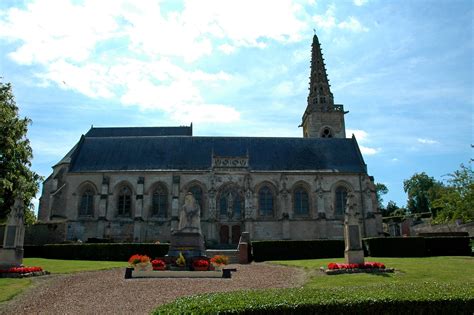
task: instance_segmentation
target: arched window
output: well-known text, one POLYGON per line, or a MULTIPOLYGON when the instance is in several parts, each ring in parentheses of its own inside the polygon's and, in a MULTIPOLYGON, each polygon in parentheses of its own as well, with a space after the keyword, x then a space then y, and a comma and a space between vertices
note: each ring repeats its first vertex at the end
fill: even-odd
POLYGON ((201 210, 201 218, 203 215, 203 205, 202 194, 202 190, 200 186, 197 185, 191 186, 188 191, 192 193, 194 198, 199 205, 201 210))
POLYGON ((153 191, 152 200, 152 216, 162 217, 163 218, 167 217, 168 207, 168 197, 167 190, 164 186, 160 185, 153 191))
POLYGON ((273 214, 273 194, 271 190, 268 186, 263 186, 259 191, 259 212, 261 216, 272 216, 273 214))
POLYGON ((124 186, 119 191, 117 209, 118 207, 118 215, 121 216, 130 216, 131 212, 131 195, 132 195, 131 191, 128 187, 124 186))
POLYGON ((347 200, 347 189, 344 187, 340 186, 336 188, 335 193, 335 214, 338 215, 342 215, 344 214, 347 200))
POLYGON ((94 195, 94 191, 92 189, 88 188, 82 193, 81 197, 79 209, 79 216, 93 216, 94 206, 93 200, 94 195))
POLYGON ((242 211, 244 202, 243 197, 237 190, 233 189, 228 189, 221 192, 219 200, 219 213, 221 217, 228 216, 230 213, 232 217, 236 218, 240 218, 242 215, 242 211))
POLYGON ((302 187, 299 187, 294 190, 293 196, 294 204, 293 202, 294 210, 294 214, 298 216, 304 216, 309 214, 309 200, 307 191, 302 187))

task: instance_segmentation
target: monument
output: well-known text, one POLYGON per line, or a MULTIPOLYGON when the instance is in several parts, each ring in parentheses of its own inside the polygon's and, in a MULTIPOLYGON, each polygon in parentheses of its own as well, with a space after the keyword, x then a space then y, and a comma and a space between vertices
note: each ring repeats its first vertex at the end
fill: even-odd
POLYGON ((346 206, 344 226, 345 254, 345 262, 348 264, 364 264, 364 252, 362 246, 362 241, 360 231, 359 221, 359 217, 360 213, 355 209, 358 209, 355 195, 350 191, 347 196, 347 201, 346 206))
POLYGON ((177 257, 181 254, 185 257, 187 262, 190 262, 189 258, 206 256, 206 250, 204 244, 204 239, 201 232, 200 219, 200 207, 190 191, 185 197, 185 202, 179 213, 179 219, 178 230, 171 233, 170 246, 167 257, 177 257))
POLYGON ((6 224, 3 244, 3 248, 0 248, 0 269, 7 269, 11 267, 17 267, 22 265, 23 259, 23 248, 25 228, 24 227, 24 207, 22 199, 17 198, 15 201, 7 220, 6 224))

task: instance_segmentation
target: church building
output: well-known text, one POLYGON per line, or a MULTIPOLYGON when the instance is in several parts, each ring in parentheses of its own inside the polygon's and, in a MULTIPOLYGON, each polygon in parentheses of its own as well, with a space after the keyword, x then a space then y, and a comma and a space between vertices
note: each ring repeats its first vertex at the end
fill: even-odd
POLYGON ((239 137, 193 136, 192 126, 170 127, 147 127, 91 128, 53 169, 53 173, 44 181, 38 216, 40 222, 62 222, 66 224, 65 240, 85 240, 92 238, 139 242, 169 241, 171 232, 177 229, 180 211, 187 193, 191 192, 201 208, 201 229, 208 246, 235 244, 243 231, 249 232, 251 240, 343 239, 343 222, 348 193, 354 194, 363 238, 383 234, 381 216, 378 210, 373 179, 367 172, 367 168, 355 137, 346 138, 343 105, 335 104, 330 88, 318 38, 315 34, 313 38, 309 93, 301 124, 303 134, 302 138, 260 137, 239 137))

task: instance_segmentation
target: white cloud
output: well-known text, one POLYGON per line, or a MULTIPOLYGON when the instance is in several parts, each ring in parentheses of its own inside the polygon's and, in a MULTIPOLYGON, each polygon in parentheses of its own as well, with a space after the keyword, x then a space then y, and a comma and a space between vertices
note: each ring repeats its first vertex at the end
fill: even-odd
POLYGON ((241 116, 234 107, 224 104, 207 103, 201 88, 218 88, 235 78, 224 72, 210 73, 188 66, 195 61, 214 52, 214 41, 222 43, 216 48, 229 55, 240 47, 266 47, 268 40, 290 42, 299 40, 307 27, 298 17, 303 11, 301 5, 288 0, 276 2, 269 0, 255 2, 250 0, 226 2, 216 0, 184 1, 182 11, 165 11, 158 1, 96 0, 73 1, 33 0, 24 9, 12 8, 0 14, 0 38, 19 44, 9 54, 10 58, 19 64, 39 66, 36 75, 39 86, 48 86, 52 83, 63 89, 72 90, 93 98, 118 99, 126 106, 137 106, 142 110, 158 109, 165 112, 174 120, 213 121, 237 121, 241 116))
POLYGON ((369 0, 353 0, 354 5, 358 6, 362 6, 366 4, 368 1, 369 0))
MULTIPOLYGON (((359 143, 369 144, 370 143, 370 139, 369 135, 366 131, 358 129, 348 129, 346 131, 346 136, 351 137, 353 133, 359 143)), ((359 144, 359 147, 362 153, 366 155, 374 155, 380 152, 382 150, 379 148, 370 147, 368 146, 359 144)))
POLYGON ((429 145, 434 144, 438 144, 439 142, 435 140, 426 138, 418 138, 417 141, 422 144, 427 144, 429 145))
POLYGON ((338 24, 338 27, 341 29, 345 29, 350 30, 354 32, 367 32, 369 29, 361 24, 356 18, 351 16, 348 21, 344 21, 338 24))
POLYGON ((369 29, 361 24, 361 23, 356 17, 350 16, 348 20, 344 20, 339 22, 335 16, 335 9, 336 9, 334 5, 329 5, 327 11, 322 15, 317 15, 313 16, 313 20, 319 28, 329 30, 335 28, 352 31, 353 32, 367 32, 369 29))

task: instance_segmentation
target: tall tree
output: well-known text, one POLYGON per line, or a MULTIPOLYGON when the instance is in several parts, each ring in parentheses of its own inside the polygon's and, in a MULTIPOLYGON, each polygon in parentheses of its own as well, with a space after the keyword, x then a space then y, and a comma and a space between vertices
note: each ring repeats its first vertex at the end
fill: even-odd
POLYGON ((379 209, 384 210, 385 208, 383 204, 383 200, 382 195, 384 195, 388 193, 388 189, 385 184, 380 183, 376 183, 375 186, 377 202, 378 202, 378 207, 379 209))
POLYGON ((469 222, 474 221, 474 173, 471 167, 461 164, 460 169, 451 174, 448 174, 447 186, 442 188, 437 198, 433 200, 433 206, 437 208, 438 212, 436 217, 433 223, 446 223, 458 220, 465 222, 469 222))
POLYGON ((37 192, 39 188, 39 182, 42 178, 30 169, 31 165, 31 160, 33 156, 29 141, 26 136, 29 122, 32 122, 27 118, 20 118, 10 83, 6 83, 0 82, 0 221, 5 219, 8 215, 14 202, 15 198, 19 197, 24 201, 25 211, 30 211, 31 206, 30 202, 37 192))
POLYGON ((404 180, 404 191, 408 194, 407 207, 410 213, 415 213, 432 212, 431 201, 435 198, 440 187, 442 187, 442 183, 437 181, 432 177, 428 176, 425 172, 414 174, 410 179, 404 180))

